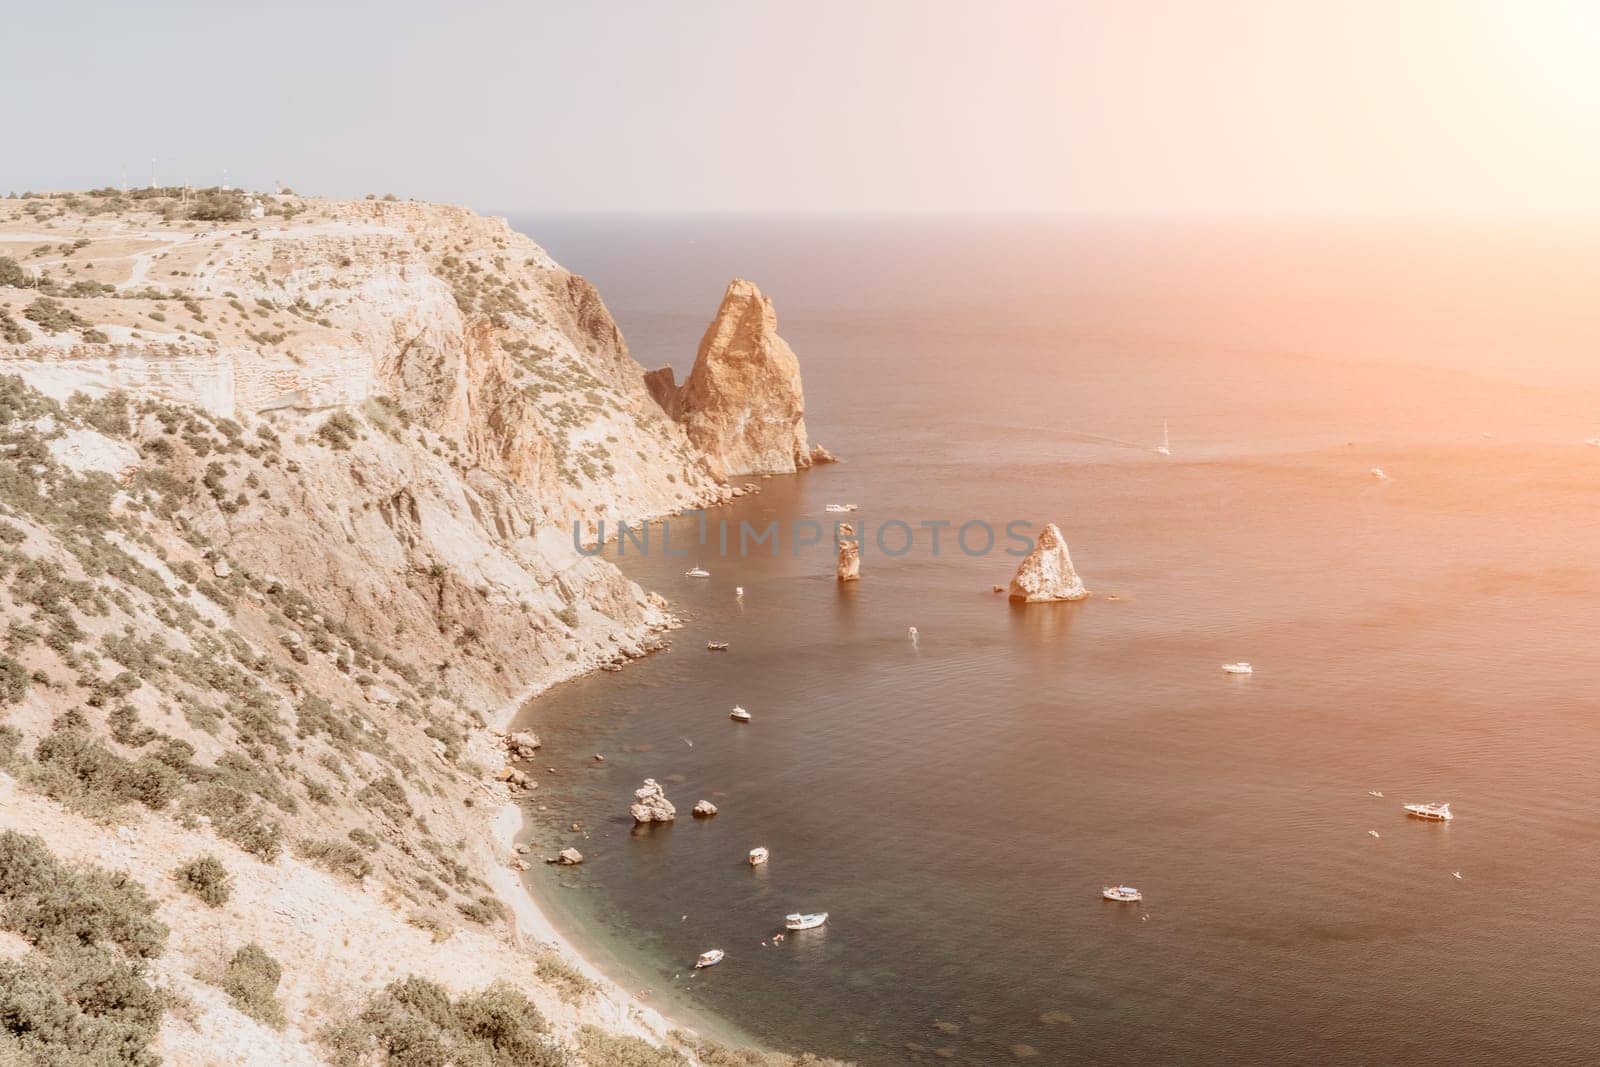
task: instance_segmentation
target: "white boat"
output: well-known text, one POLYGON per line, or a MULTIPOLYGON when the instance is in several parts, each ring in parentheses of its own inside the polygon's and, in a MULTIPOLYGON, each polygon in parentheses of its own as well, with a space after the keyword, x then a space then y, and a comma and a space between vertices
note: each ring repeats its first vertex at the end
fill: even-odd
POLYGON ((730 717, 735 720, 741 722, 747 722, 751 721, 751 714, 745 709, 736 705, 730 713, 730 717))
POLYGON ((1248 675, 1253 673, 1253 668, 1250 663, 1243 661, 1238 662, 1223 664, 1220 669, 1226 673, 1242 675, 1248 675))
POLYGON ((846 513, 858 510, 858 506, 854 504, 826 504, 825 511, 831 513, 846 513))
POLYGON ((919 636, 916 626, 912 626, 908 628, 908 635, 914 642, 919 636))
POLYGON ((1600 447, 1600 436, 1595 436, 1586 439, 1585 444, 1595 447, 1600 447))
POLYGON ((695 578, 710 578, 710 572, 705 570, 697 565, 685 573, 685 576, 695 578))
POLYGON ((1103 887, 1102 895, 1104 899, 1119 902, 1142 902, 1142 894, 1134 887, 1122 885, 1103 887))
POLYGON ((751 866, 758 866, 766 863, 769 857, 769 850, 764 847, 757 847, 750 850, 748 860, 751 866))
POLYGON ((786 916, 786 928, 791 931, 806 930, 822 926, 828 920, 828 913, 793 913, 786 916))
POLYGON ((1379 832, 1375 830, 1369 830, 1368 834, 1374 838, 1380 838, 1379 832))
POLYGON ((696 970, 714 966, 722 961, 725 957, 725 952, 720 949, 712 949, 701 954, 697 959, 695 966, 696 970))
POLYGON ((1163 420, 1163 435, 1162 444, 1155 449, 1155 452, 1160 455, 1167 456, 1171 455, 1170 443, 1167 420, 1163 420))
POLYGON ((1372 467, 1370 471, 1371 476, 1377 480, 1382 481, 1386 481, 1390 478, 1381 467, 1372 467))
POLYGON ((711 651, 723 651, 727 650, 729 646, 729 642, 724 642, 708 641, 707 645, 707 649, 711 651))
POLYGON ((1373 797, 1382 798, 1384 795, 1382 791, 1378 790, 1369 790, 1368 795, 1373 797))
POLYGON ((1403 809, 1412 816, 1428 820, 1441 821, 1449 821, 1454 818, 1448 803, 1426 803, 1424 804, 1404 804, 1403 809))

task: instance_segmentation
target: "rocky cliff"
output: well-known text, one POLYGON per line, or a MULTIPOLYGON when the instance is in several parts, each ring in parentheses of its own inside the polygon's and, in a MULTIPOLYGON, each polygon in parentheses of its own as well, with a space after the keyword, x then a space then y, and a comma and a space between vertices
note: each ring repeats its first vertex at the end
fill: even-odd
MULTIPOLYGON (((652 398, 599 294, 501 221, 434 204, 268 197, 262 217, 250 218, 237 194, 211 193, 197 205, 174 190, 0 199, 0 620, 8 635, 0 663, 0 851, 34 848, 2 833, 14 828, 68 864, 91 860, 126 872, 137 909, 148 907, 167 933, 133 956, 112 940, 97 948, 139 1007, 62 1031, 68 1043, 105 1021, 134 1062, 316 1063, 338 1058, 332 1023, 362 1056, 389 1040, 368 1024, 392 1005, 386 983, 414 978, 451 997, 498 996, 534 1048, 589 1061, 584 1026, 660 1042, 668 1026, 576 963, 525 941, 512 921, 520 863, 490 817, 536 788, 521 740, 508 745, 491 732, 527 695, 576 672, 648 654, 671 623, 663 602, 571 543, 600 517, 638 519, 725 497, 706 459, 652 398), (248 942, 281 968, 262 994, 243 1004, 226 972, 248 942), (180 864, 215 859, 232 900, 202 902, 180 864), (184 1009, 148 1011, 147 986, 184 1009)), ((54 978, 73 962, 49 932, 15 925, 0 907, 0 968, 18 959, 57 1018, 84 1015, 54 978)), ((463 1033, 433 1034, 457 1061, 480 1062, 463 1033)))
POLYGON ((713 473, 720 479, 752 474, 792 472, 834 458, 823 449, 809 445, 804 418, 805 406, 798 358, 777 332, 777 317, 771 300, 752 282, 735 278, 727 287, 719 309, 702 338, 693 368, 680 388, 671 367, 663 367, 644 376, 647 389, 667 416, 682 425, 692 445, 706 458, 713 473))

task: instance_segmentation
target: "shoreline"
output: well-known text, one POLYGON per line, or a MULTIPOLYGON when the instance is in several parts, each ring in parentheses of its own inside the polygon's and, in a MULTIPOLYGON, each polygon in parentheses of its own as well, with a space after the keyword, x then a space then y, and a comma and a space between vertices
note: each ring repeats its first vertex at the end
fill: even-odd
MULTIPOLYGON (((648 1003, 628 989, 581 948, 574 936, 560 929, 525 876, 508 865, 508 860, 520 857, 515 848, 529 822, 517 800, 506 800, 494 809, 488 828, 497 856, 487 875, 493 894, 510 910, 515 944, 535 943, 552 947, 599 987, 588 1006, 601 1009, 597 1020, 616 1032, 676 1049, 698 1063, 695 1054, 672 1040, 670 1034, 677 1032, 743 1047, 755 1047, 725 1019, 694 1025, 648 1003)), ((531 701, 555 686, 596 672, 595 664, 577 665, 555 677, 533 683, 498 707, 487 725, 490 730, 506 733, 531 701)), ((676 629, 677 618, 667 614, 676 629)))

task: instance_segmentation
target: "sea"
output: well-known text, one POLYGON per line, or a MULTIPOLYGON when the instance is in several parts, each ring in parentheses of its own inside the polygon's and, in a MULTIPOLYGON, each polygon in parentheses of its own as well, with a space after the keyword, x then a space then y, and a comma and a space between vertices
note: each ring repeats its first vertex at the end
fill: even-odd
POLYGON ((1588 1063, 1600 1041, 1600 446, 1600 254, 1600 226, 1578 220, 1356 221, 902 217, 512 216, 512 223, 599 287, 640 364, 687 369, 729 278, 751 278, 769 295, 803 369, 808 431, 843 462, 757 482, 762 492, 672 523, 671 550, 606 554, 684 617, 667 652, 542 693, 519 716, 544 739, 528 835, 538 855, 577 846, 583 866, 531 870, 530 889, 587 955, 669 1015, 728 1039, 872 1064, 1588 1063), (1091 599, 1021 606, 994 592, 1017 566, 1003 534, 988 553, 954 544, 962 524, 1058 523, 1091 599), (840 585, 829 544, 795 546, 798 523, 831 524, 827 503, 852 503, 864 537, 861 581, 840 585), (644 777, 661 781, 680 818, 635 830, 627 807, 644 777), (826 926, 774 941, 788 912, 828 911, 826 926), (784 539, 739 552, 737 528, 777 521, 784 539), (1411 802, 1449 802, 1448 824, 1406 817, 1411 802), (1103 901, 1114 884, 1138 887, 1142 904, 1103 901), (695 956, 714 947, 726 961, 697 973, 695 956), (688 817, 701 798, 719 806, 713 819, 688 817))

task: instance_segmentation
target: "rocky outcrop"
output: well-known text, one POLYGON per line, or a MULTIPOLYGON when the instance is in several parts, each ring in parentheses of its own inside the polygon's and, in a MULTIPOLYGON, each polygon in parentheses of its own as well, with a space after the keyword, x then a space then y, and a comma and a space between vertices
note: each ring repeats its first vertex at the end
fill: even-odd
POLYGON ((860 580, 860 543, 855 539, 853 527, 849 524, 839 524, 837 532, 838 552, 836 572, 838 581, 843 582, 860 580))
POLYGON ((754 283, 738 278, 729 283, 718 311, 701 340, 694 367, 680 388, 670 366, 645 374, 645 387, 669 417, 682 424, 691 444, 701 452, 714 475, 721 479, 756 473, 787 473, 834 459, 825 449, 813 449, 806 436, 802 382, 797 357, 777 331, 777 318, 771 302, 754 283))
POLYGON ((530 760, 534 758, 542 743, 535 733, 528 731, 520 731, 509 734, 505 739, 505 747, 511 759, 530 760))
POLYGON ((559 865, 570 866, 575 866, 583 863, 584 859, 581 853, 577 849, 569 847, 560 851, 553 862, 559 865))
POLYGON ((697 817, 709 817, 714 816, 718 813, 718 809, 716 805, 708 800, 702 799, 695 804, 692 810, 692 814, 697 817))
POLYGON ((1053 523, 1047 523, 1039 536, 1032 551, 1019 565, 1009 587, 1009 600, 1029 602, 1074 601, 1085 599, 1090 595, 1074 568, 1065 540, 1059 528, 1053 523))
POLYGON ((653 778, 647 778, 640 789, 634 791, 635 801, 630 807, 630 812, 636 823, 670 822, 675 819, 676 809, 666 798, 660 785, 653 778))

